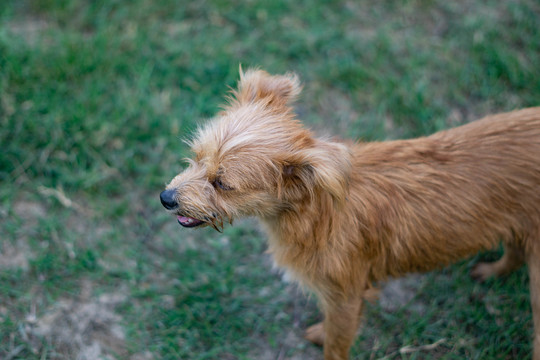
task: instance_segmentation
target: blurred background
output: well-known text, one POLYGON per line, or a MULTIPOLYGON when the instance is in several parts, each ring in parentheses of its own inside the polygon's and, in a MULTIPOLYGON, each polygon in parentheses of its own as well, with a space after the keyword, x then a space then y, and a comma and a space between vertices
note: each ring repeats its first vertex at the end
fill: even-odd
MULTIPOLYGON (((322 359, 321 350, 302 339, 303 329, 320 319, 314 299, 281 279, 265 252, 265 239, 254 220, 246 219, 223 231, 182 229, 161 207, 158 196, 166 183, 182 169, 188 150, 183 142, 199 123, 217 113, 229 88, 236 84, 239 66, 258 66, 272 73, 297 72, 305 88, 296 106, 298 117, 317 132, 367 141, 418 136, 471 121, 484 115, 540 104, 540 3, 536 0, 511 1, 433 0, 380 1, 284 0, 267 1, 41 0, 3 0, 0 6, 0 359, 322 359)), ((497 258, 501 252, 489 252, 429 275, 416 275, 385 284, 380 302, 368 306, 360 335, 352 351, 353 359, 517 359, 530 357, 532 325, 525 269, 503 279, 477 284, 467 276, 472 263, 497 258)))

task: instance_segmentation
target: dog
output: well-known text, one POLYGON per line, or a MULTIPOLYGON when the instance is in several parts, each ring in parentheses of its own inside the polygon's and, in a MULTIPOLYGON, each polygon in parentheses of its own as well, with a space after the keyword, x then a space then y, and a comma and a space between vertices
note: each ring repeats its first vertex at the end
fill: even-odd
POLYGON ((492 263, 478 263, 471 274, 481 280, 508 273, 526 263, 530 274, 530 289, 534 323, 533 360, 540 360, 540 106, 491 116, 454 128, 416 139, 379 142, 356 142, 316 137, 296 119, 292 104, 302 88, 295 74, 273 75, 258 69, 240 70, 240 79, 222 111, 211 121, 199 128, 189 144, 194 154, 187 168, 173 179, 160 195, 161 202, 183 227, 210 226, 220 231, 225 223, 242 216, 256 216, 269 236, 269 250, 278 266, 284 268, 295 280, 315 293, 324 316, 323 322, 306 329, 306 339, 322 345, 325 360, 347 359, 358 328, 365 296, 374 290, 374 284, 390 277, 440 268, 485 249, 491 249, 502 242, 506 251, 501 259, 492 263))

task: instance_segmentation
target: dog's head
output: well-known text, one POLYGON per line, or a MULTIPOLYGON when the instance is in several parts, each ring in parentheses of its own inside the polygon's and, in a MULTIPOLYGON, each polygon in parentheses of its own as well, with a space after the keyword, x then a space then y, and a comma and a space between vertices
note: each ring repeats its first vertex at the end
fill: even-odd
POLYGON ((350 153, 345 145, 316 138, 296 120, 290 105, 301 90, 297 76, 291 74, 272 76, 261 70, 240 71, 240 79, 237 90, 233 91, 228 104, 214 119, 198 130, 190 144, 195 157, 188 160, 189 166, 172 180, 161 194, 161 203, 176 215, 180 224, 186 227, 209 225, 219 230, 225 221, 232 221, 234 217, 254 215, 263 218, 277 216, 284 211, 290 211, 307 201, 312 201, 315 196, 328 196, 338 203, 343 202, 347 194, 350 169, 350 153))

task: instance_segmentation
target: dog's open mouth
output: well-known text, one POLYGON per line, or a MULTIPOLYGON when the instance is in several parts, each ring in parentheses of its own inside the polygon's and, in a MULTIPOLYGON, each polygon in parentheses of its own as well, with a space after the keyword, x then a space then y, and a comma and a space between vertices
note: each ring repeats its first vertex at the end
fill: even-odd
POLYGON ((189 217, 179 215, 178 217, 177 215, 177 219, 179 223, 179 224, 185 227, 195 227, 200 225, 204 223, 204 221, 189 217))

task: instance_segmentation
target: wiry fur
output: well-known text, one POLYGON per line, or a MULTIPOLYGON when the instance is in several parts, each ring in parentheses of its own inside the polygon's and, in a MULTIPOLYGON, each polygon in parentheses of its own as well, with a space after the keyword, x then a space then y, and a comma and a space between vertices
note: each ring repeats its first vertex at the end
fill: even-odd
POLYGON ((387 142, 353 143, 317 138, 295 118, 290 105, 301 88, 295 75, 271 76, 263 71, 249 70, 242 74, 238 88, 223 111, 214 120, 198 130, 191 145, 196 156, 188 168, 172 180, 166 189, 175 191, 178 206, 174 213, 202 220, 218 229, 227 221, 239 216, 258 216, 269 235, 269 249, 278 265, 288 269, 300 283, 308 286, 318 295, 326 320, 308 330, 307 339, 324 344, 325 359, 346 359, 357 329, 362 307, 362 300, 374 282, 411 272, 426 271, 441 267, 482 250, 492 248, 502 241, 507 251, 500 261, 490 264, 478 264, 472 275, 481 279, 511 271, 526 261, 529 266, 535 330, 533 359, 540 360, 540 108, 533 108, 492 116, 423 138, 387 142))

